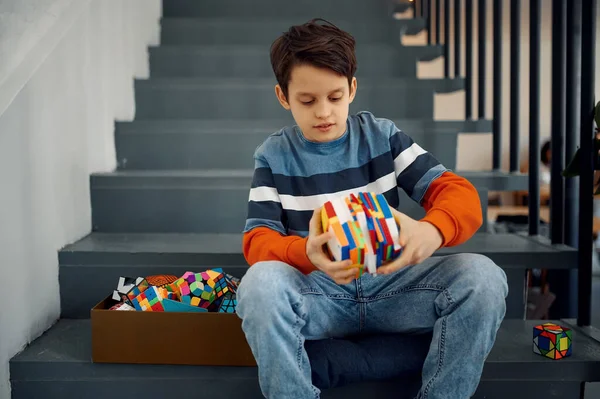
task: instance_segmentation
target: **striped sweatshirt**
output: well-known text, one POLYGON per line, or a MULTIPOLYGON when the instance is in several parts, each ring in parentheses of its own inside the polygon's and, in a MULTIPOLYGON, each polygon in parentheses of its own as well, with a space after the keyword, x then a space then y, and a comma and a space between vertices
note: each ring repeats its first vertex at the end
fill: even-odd
POLYGON ((467 180, 451 172, 432 155, 417 144, 390 120, 376 117, 367 111, 348 116, 346 132, 339 139, 324 143, 308 141, 297 126, 286 127, 268 137, 254 152, 255 169, 249 196, 247 218, 243 232, 243 253, 250 266, 258 261, 277 260, 290 264, 306 274, 316 269, 305 253, 310 220, 314 211, 331 198, 366 191, 384 194, 391 207, 398 208, 400 199, 398 189, 404 190, 410 198, 420 204, 427 211, 423 220, 432 224, 441 232, 444 247, 462 244, 475 233, 482 223, 482 209, 477 191, 467 180))

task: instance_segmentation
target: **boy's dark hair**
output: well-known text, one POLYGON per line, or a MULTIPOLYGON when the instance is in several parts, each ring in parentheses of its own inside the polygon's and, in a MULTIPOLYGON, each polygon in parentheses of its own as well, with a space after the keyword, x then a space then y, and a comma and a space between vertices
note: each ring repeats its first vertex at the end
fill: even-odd
POLYGON ((271 63, 276 79, 286 97, 288 96, 288 88, 291 72, 294 66, 307 64, 319 68, 327 68, 348 79, 350 85, 357 68, 357 63, 355 53, 355 38, 326 20, 316 18, 301 25, 293 26, 274 41, 270 49, 271 63), (320 25, 316 22, 325 22, 320 25))

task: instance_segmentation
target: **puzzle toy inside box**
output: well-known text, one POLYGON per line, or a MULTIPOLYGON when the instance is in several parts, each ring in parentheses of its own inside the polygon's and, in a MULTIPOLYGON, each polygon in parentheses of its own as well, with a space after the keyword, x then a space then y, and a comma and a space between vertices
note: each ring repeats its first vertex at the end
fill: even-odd
POLYGON ((385 197, 381 194, 362 192, 357 195, 352 194, 328 201, 322 206, 321 217, 322 226, 324 232, 332 231, 335 237, 326 244, 333 258, 337 261, 351 259, 358 272, 359 278, 366 271, 372 274, 376 274, 377 268, 400 255, 399 234, 400 228, 385 197))
POLYGON ((169 312, 209 312, 234 313, 237 304, 236 293, 240 280, 224 272, 219 268, 207 270, 199 273, 187 272, 181 277, 169 275, 160 275, 134 278, 130 277, 120 277, 117 285, 117 289, 113 292, 112 299, 119 302, 109 309, 114 310, 169 312))

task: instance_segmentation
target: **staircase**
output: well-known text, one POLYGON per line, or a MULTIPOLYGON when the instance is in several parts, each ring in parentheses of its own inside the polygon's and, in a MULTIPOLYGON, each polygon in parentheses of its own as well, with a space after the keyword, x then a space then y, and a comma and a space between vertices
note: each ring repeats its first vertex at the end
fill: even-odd
MULTIPOLYGON (((393 12, 410 12, 408 5, 398 4, 392 9, 380 1, 350 0, 293 0, 223 0, 219 1, 165 0, 160 46, 149 49, 151 79, 135 81, 136 120, 116 123, 115 136, 118 167, 115 172, 93 174, 90 179, 93 232, 59 252, 62 319, 11 361, 10 366, 13 399, 38 398, 99 398, 178 395, 260 398, 256 368, 92 364, 91 354, 90 308, 114 289, 119 276, 136 276, 164 273, 180 275, 187 271, 219 267, 240 278, 248 268, 241 251, 241 231, 244 224, 253 165, 252 152, 268 135, 294 120, 278 105, 273 88, 275 82, 269 61, 269 45, 281 31, 319 15, 352 32, 357 41, 359 91, 350 111, 366 110, 390 119, 448 167, 455 170, 458 133, 491 133, 490 120, 434 121, 434 94, 459 92, 465 85, 464 79, 416 79, 417 61, 432 61, 443 55, 443 46, 402 46, 400 36, 420 34, 426 26, 422 18, 394 19, 393 12)), ((477 397, 579 398, 581 382, 600 381, 600 336, 594 331, 577 329, 573 320, 558 321, 575 328, 573 357, 553 362, 531 352, 532 328, 539 321, 525 320, 524 284, 527 268, 576 269, 578 252, 566 246, 550 244, 545 238, 516 234, 488 234, 486 219, 480 232, 460 247, 440 249, 439 254, 470 252, 486 254, 506 271, 510 286, 507 315, 485 369, 477 397)), ((323 398, 412 398, 420 381, 402 378, 386 381, 368 381, 324 390, 323 398)), ((485 216, 488 191, 527 190, 527 176, 496 172, 457 172, 473 182, 480 194, 485 216)), ((425 214, 402 190, 400 210, 417 219, 425 214)))

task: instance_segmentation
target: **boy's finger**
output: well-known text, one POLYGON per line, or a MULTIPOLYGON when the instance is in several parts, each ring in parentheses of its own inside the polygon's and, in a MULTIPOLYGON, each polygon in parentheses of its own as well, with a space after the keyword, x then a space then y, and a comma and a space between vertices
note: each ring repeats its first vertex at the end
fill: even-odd
POLYGON ((408 265, 412 258, 412 251, 408 250, 404 248, 401 254, 398 258, 384 266, 382 266, 377 269, 377 273, 382 274, 389 274, 394 272, 408 265))
POLYGON ((348 284, 355 280, 357 277, 357 272, 353 270, 351 272, 346 275, 341 275, 334 279, 338 282, 343 285, 348 284))
POLYGON ((315 244, 319 247, 326 244, 332 237, 332 236, 331 232, 327 232, 316 236, 314 240, 315 244))
POLYGON ((329 261, 326 267, 332 273, 344 272, 353 265, 351 260, 345 260, 343 261, 329 261))
POLYGON ((314 210, 314 211, 310 221, 310 227, 309 234, 311 230, 315 236, 317 236, 323 233, 323 228, 321 218, 321 209, 323 208, 318 208, 314 210))

